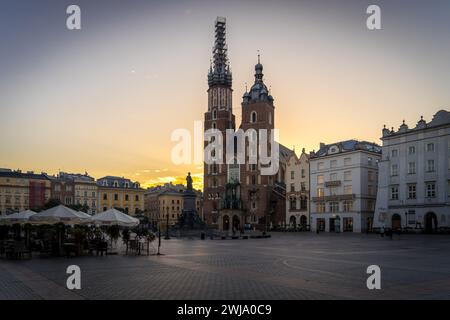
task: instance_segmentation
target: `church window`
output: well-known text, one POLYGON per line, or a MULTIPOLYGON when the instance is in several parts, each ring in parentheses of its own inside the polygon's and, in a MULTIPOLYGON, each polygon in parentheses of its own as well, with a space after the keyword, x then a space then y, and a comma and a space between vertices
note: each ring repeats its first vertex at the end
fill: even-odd
POLYGON ((250 122, 252 123, 256 123, 257 121, 257 115, 256 111, 252 111, 251 113, 250 122))
POLYGON ((212 115, 212 119, 215 120, 217 119, 217 111, 218 110, 214 109, 212 115))

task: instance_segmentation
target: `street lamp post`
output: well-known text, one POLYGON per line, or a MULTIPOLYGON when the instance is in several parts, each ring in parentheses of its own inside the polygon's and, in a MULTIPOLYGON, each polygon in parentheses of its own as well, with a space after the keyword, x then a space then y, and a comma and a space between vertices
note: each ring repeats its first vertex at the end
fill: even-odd
POLYGON ((161 255, 160 251, 161 243, 161 223, 159 224, 158 233, 158 248, 157 255, 161 255))
POLYGON ((409 227, 408 226, 408 213, 406 210, 405 215, 405 228, 409 227))
POLYGON ((165 240, 170 240, 169 233, 169 216, 167 213, 166 218, 166 233, 165 240))

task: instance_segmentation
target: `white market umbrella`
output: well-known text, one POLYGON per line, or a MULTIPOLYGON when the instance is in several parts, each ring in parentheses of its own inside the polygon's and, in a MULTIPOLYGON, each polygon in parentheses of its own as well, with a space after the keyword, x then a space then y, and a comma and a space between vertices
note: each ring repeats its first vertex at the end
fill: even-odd
POLYGON ((98 225, 104 226, 108 226, 115 225, 126 227, 134 227, 140 224, 139 219, 130 216, 115 209, 111 209, 95 215, 92 218, 93 222, 98 225))
POLYGON ((27 211, 24 211, 5 216, 1 217, 0 219, 0 223, 9 225, 16 224, 21 224, 28 223, 31 216, 35 215, 37 213, 36 212, 29 210, 25 210, 27 211))
POLYGON ((38 213, 30 217, 30 222, 37 224, 51 224, 62 223, 67 225, 71 225, 85 223, 89 222, 91 218, 90 216, 84 213, 76 211, 62 205, 60 205, 38 213))

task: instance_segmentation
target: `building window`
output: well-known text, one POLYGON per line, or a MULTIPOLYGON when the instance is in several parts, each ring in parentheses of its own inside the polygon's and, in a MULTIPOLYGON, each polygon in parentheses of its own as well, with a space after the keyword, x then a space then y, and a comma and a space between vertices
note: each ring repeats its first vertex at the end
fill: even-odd
POLYGON ((415 154, 415 146, 409 146, 408 151, 409 155, 411 155, 415 154))
POLYGON ((291 198, 290 201, 290 210, 294 210, 298 209, 296 207, 296 200, 295 198, 291 198))
POLYGON ((416 186, 415 184, 412 184, 408 185, 408 199, 416 199, 416 186))
POLYGON ((337 177, 337 173, 333 173, 331 174, 330 175, 330 181, 337 181, 338 180, 337 177))
POLYGON ((324 197, 324 188, 317 188, 317 197, 324 197))
POLYGON ((323 202, 318 203, 316 205, 316 209, 317 213, 324 213, 325 211, 325 203, 323 202))
POLYGON ((433 160, 428 160, 427 163, 427 172, 434 172, 435 170, 435 161, 433 160))
POLYGON ((290 185, 290 190, 291 192, 295 192, 295 185, 296 184, 292 183, 290 185))
POLYGON ((114 194, 114 200, 117 201, 118 201, 118 194, 114 194))
POLYGON ((428 143, 426 147, 427 152, 434 152, 435 148, 434 147, 434 143, 428 143))
POLYGON ((368 181, 373 182, 374 180, 374 172, 372 171, 368 171, 368 181))
POLYGON ((373 158, 372 157, 368 157, 368 165, 370 165, 370 167, 373 163, 373 158))
POLYGON ((215 120, 217 119, 217 111, 218 110, 214 109, 212 115, 212 119, 215 120))
POLYGON ((435 198, 436 196, 436 186, 435 182, 431 182, 426 184, 426 194, 427 198, 435 198))
POLYGON ((346 186, 344 186, 344 194, 349 195, 353 194, 352 193, 352 186, 350 185, 346 186))
POLYGON ((337 160, 331 160, 330 163, 330 167, 333 168, 337 167, 337 160))
POLYGON ((416 166, 415 162, 409 162, 408 165, 408 174, 415 174, 416 172, 416 166))
POLYGON ((391 194, 390 196, 391 200, 398 200, 399 198, 399 190, 398 186, 392 186, 390 192, 391 190, 391 194))
POLYGON ((301 177, 304 178, 305 178, 305 169, 301 169, 301 177))
POLYGON ((105 194, 107 193, 103 194, 103 200, 107 200, 107 194, 105 194))
POLYGON ((139 201, 139 195, 137 195, 136 194, 135 199, 136 202, 139 201))
POLYGON ((392 151, 391 149, 391 155, 393 158, 398 156, 398 150, 397 149, 393 149, 392 151))
POLYGON ((344 180, 347 181, 351 181, 352 179, 352 172, 350 171, 345 171, 344 174, 344 180))
POLYGON ((336 187, 331 187, 329 188, 330 192, 331 197, 332 196, 336 196, 338 193, 338 188, 336 187))
POLYGON ((295 179, 295 171, 291 171, 291 179, 295 179))
POLYGON ((335 213, 339 212, 339 202, 330 202, 329 204, 329 208, 331 213, 335 213))
POLYGON ((353 218, 343 218, 343 231, 346 232, 353 232, 353 218))
POLYGON ((347 200, 346 200, 343 202, 344 212, 349 212, 353 211, 353 201, 347 200))
POLYGON ((125 201, 129 201, 129 196, 127 193, 125 196, 125 201))
POLYGON ((375 195, 375 189, 373 185, 368 185, 368 195, 371 196, 375 195))
POLYGON ((351 165, 351 158, 344 158, 344 165, 346 166, 351 165))
POLYGON ((215 129, 217 128, 216 122, 213 122, 212 124, 212 128, 215 129))
POLYGON ((304 191, 302 192, 306 191, 306 186, 305 182, 301 182, 301 191, 304 191))
POLYGON ((324 176, 322 175, 318 175, 317 178, 317 184, 319 184, 319 185, 324 183, 324 176))
POLYGON ((300 209, 303 210, 307 210, 307 197, 301 197, 300 200, 300 209))
POLYGON ((323 170, 324 168, 324 163, 323 162, 319 162, 317 165, 317 169, 319 170, 323 170))
POLYGON ((391 176, 397 176, 398 174, 398 166, 397 164, 393 164, 391 167, 391 176))
POLYGON ((257 121, 257 115, 256 111, 252 111, 251 113, 250 120, 251 123, 256 123, 257 121))

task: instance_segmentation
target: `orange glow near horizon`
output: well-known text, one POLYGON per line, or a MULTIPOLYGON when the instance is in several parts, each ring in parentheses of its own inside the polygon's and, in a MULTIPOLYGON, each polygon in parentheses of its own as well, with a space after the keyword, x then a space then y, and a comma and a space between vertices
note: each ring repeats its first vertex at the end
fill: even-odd
MULTIPOLYGON (((214 37, 213 23, 217 15, 227 16, 227 41, 233 76, 233 105, 237 127, 241 120, 241 102, 246 82, 251 87, 258 49, 264 66, 264 80, 275 100, 275 125, 280 131, 280 143, 299 152, 317 150, 320 142, 331 143, 354 138, 379 143, 383 125, 398 128, 404 119, 410 127, 415 125, 422 114, 428 122, 439 109, 450 109, 450 74, 448 33, 435 31, 448 29, 448 17, 433 18, 433 23, 442 23, 441 28, 428 28, 427 19, 404 17, 403 8, 387 2, 382 9, 386 12, 383 29, 374 33, 365 29, 365 3, 339 4, 328 1, 327 6, 306 0, 300 3, 290 2, 283 6, 274 2, 261 6, 251 2, 190 1, 167 5, 152 3, 140 10, 123 7, 118 18, 91 1, 82 8, 87 16, 104 15, 94 21, 88 19, 79 33, 55 30, 61 18, 52 16, 48 20, 54 24, 41 30, 30 24, 36 42, 31 53, 21 49, 30 41, 16 36, 4 37, 6 45, 17 50, 15 60, 6 65, 0 76, 0 168, 31 170, 55 174, 59 171, 88 173, 97 179, 109 175, 127 177, 148 187, 169 182, 185 184, 187 172, 192 172, 195 188, 202 189, 202 164, 175 166, 171 161, 171 150, 175 143, 170 140, 172 131, 178 128, 193 130, 194 121, 202 121, 207 107, 207 74, 214 37)), ((14 51, 4 51, 9 55, 1 60, 13 59, 14 51)))

